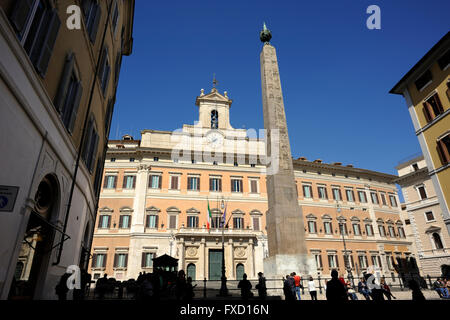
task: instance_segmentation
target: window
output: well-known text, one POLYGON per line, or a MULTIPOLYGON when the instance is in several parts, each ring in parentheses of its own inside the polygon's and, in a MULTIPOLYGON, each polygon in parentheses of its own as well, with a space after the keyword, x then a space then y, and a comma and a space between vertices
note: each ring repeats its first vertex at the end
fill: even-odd
POLYGON ((435 232, 435 233, 432 234, 432 236, 434 243, 436 249, 443 249, 443 244, 441 238, 439 234, 435 232))
POLYGON ((110 158, 110 162, 115 162, 116 160, 116 158, 110 158))
POLYGON ((106 266, 106 254, 100 253, 94 253, 92 259, 93 262, 92 265, 93 268, 105 268, 106 266))
POLYGON ((392 207, 397 207, 397 203, 396 199, 394 195, 389 195, 390 203, 392 207))
POLYGON ((152 268, 153 266, 153 261, 155 254, 156 253, 144 252, 142 254, 142 258, 141 267, 144 268, 152 268))
POLYGON ((303 188, 303 192, 304 198, 311 198, 313 197, 312 192, 312 187, 309 185, 304 185, 302 186, 303 188))
POLYGON ((388 267, 388 269, 392 270, 394 269, 393 266, 393 259, 392 254, 386 254, 386 263, 388 267))
POLYGON ((121 215, 119 219, 119 228, 125 229, 129 229, 130 227, 131 216, 129 215, 121 215))
POLYGON ((150 214, 146 216, 146 228, 158 228, 158 215, 150 214))
POLYGON ((173 190, 178 190, 179 188, 179 176, 177 175, 173 175, 169 178, 171 178, 170 189, 173 190))
POLYGON ((308 221, 308 229, 309 233, 316 233, 316 222, 314 221, 308 221))
POLYGON ((110 65, 108 53, 108 48, 104 46, 101 59, 100 64, 99 74, 98 74, 103 94, 104 95, 106 94, 106 90, 108 86, 110 75, 111 68, 110 65))
POLYGON ((426 221, 429 222, 434 221, 435 219, 432 211, 428 211, 430 212, 425 212, 426 221))
POLYGON ((242 179, 231 179, 231 191, 234 192, 242 192, 242 179))
POLYGON ((135 160, 135 158, 130 158, 129 160, 130 162, 134 162, 135 160))
POLYGON ((399 235, 401 238, 405 238, 406 237, 405 235, 404 228, 402 227, 398 227, 398 231, 399 235))
POLYGON ((379 225, 378 227, 379 231, 381 237, 385 237, 386 236, 385 227, 383 225, 379 225))
POLYGON ((71 133, 73 132, 76 117, 82 94, 82 89, 81 82, 77 76, 74 67, 74 54, 69 54, 66 58, 64 68, 61 76, 57 93, 54 102, 55 107, 58 112, 63 123, 66 129, 71 133))
POLYGON ((447 68, 447 67, 450 63, 450 50, 447 50, 445 54, 437 60, 439 66, 441 70, 443 70, 447 68))
POLYGON ((187 219, 187 227, 190 228, 198 228, 199 220, 198 216, 188 216, 187 219))
POLYGON ((342 199, 341 190, 338 188, 334 188, 332 189, 333 195, 333 199, 339 201, 343 200, 342 199))
POLYGON ((354 202, 354 195, 353 190, 349 189, 346 189, 346 193, 347 201, 352 202, 354 202))
POLYGON ((421 200, 427 199, 427 195, 425 190, 425 186, 423 185, 419 185, 421 186, 416 187, 421 199, 423 199, 421 200))
POLYGON ((99 25, 101 14, 101 8, 97 1, 93 0, 82 0, 82 9, 84 16, 86 29, 90 39, 90 41, 94 43, 95 41, 99 25))
POLYGON ((376 192, 372 192, 370 193, 371 197, 371 200, 373 204, 377 204, 379 203, 377 194, 376 192))
POLYGON ((354 223, 353 225, 352 223, 353 232, 355 236, 357 236, 361 235, 361 228, 359 223, 354 223))
POLYGON ((256 167, 256 164, 250 164, 251 167, 254 168, 256 167))
POLYGON ((390 237, 395 237, 395 231, 393 226, 388 226, 388 230, 390 237))
POLYGON ((159 175, 150 175, 149 180, 149 187, 153 189, 161 189, 161 176, 159 175))
POLYGON ((100 215, 99 217, 99 221, 98 228, 103 229, 108 229, 110 227, 111 217, 110 215, 100 215))
POLYGON ((234 217, 233 220, 233 228, 236 229, 243 229, 244 227, 244 219, 241 217, 234 217))
POLYGON ((412 164, 412 166, 414 171, 418 171, 419 170, 418 165, 419 164, 416 163, 412 164))
POLYGON ((380 193, 381 198, 382 202, 383 205, 386 206, 387 206, 386 197, 384 193, 380 193))
POLYGON ((253 193, 258 193, 258 181, 256 180, 250 180, 250 192, 253 193))
POLYGON ((221 192, 222 190, 222 182, 221 178, 210 178, 209 183, 210 187, 209 189, 210 191, 221 192))
POLYGON ((260 222, 259 224, 260 220, 259 217, 254 217, 252 218, 253 222, 253 230, 258 231, 260 230, 260 222))
POLYGON ((422 74, 415 82, 415 85, 418 91, 420 91, 427 85, 432 82, 432 75, 430 70, 428 70, 422 74))
POLYGON ((218 123, 219 119, 218 118, 218 114, 217 110, 212 110, 211 113, 211 128, 214 129, 218 129, 218 123))
POLYGON ((332 223, 329 221, 325 221, 324 224, 324 228, 325 234, 330 234, 334 233, 332 231, 332 223))
POLYGON ((199 191, 200 187, 200 178, 198 177, 188 177, 188 190, 199 191))
POLYGON ((365 191, 360 191, 362 190, 358 191, 359 202, 363 203, 367 203, 367 200, 365 191))
POLYGON ((429 98, 423 103, 424 108, 423 110, 426 119, 428 123, 444 112, 441 102, 437 93, 435 94, 429 98))
POLYGON ((326 187, 322 186, 319 186, 318 189, 318 194, 320 199, 328 199, 326 187))
POLYGON ((11 23, 14 28, 19 39, 34 66, 40 75, 44 77, 47 71, 48 65, 53 52, 53 48, 58 34, 61 23, 56 10, 49 5, 47 1, 39 0, 36 1, 26 0, 15 1, 15 5, 12 11, 10 18, 11 23))
POLYGON ((177 227, 177 216, 175 215, 170 215, 169 218, 169 228, 172 229, 176 229, 177 227))
POLYGON ((367 236, 372 236, 374 235, 373 226, 371 224, 367 224, 365 225, 366 231, 367 236))
POLYGON ((212 216, 211 223, 211 228, 219 228, 221 225, 221 217, 219 216, 214 216, 213 218, 212 216))
POLYGON ((381 267, 381 262, 380 264, 379 256, 372 255, 371 258, 372 265, 376 267, 381 267))
POLYGON ((113 175, 106 175, 104 181, 104 188, 107 189, 114 189, 116 188, 117 176, 113 175))
POLYGON ((88 170, 92 173, 97 153, 99 138, 96 127, 94 118, 91 116, 88 124, 84 143, 82 157, 85 163, 88 170))
POLYGON ((341 223, 340 221, 339 225, 339 229, 341 236, 343 231, 345 236, 346 235, 348 234, 347 225, 347 224, 343 222, 341 223))
POLYGON ((112 18, 112 28, 114 33, 116 32, 117 26, 119 15, 119 10, 118 6, 117 1, 116 2, 115 0, 113 13, 112 18))
POLYGON ((437 141, 437 149, 441 159, 442 164, 445 165, 450 162, 450 134, 447 134, 447 135, 437 141))
POLYGON ((154 161, 156 162, 159 161, 159 157, 154 157, 153 160, 154 161))
POLYGON ((337 255, 335 254, 328 254, 328 259, 329 269, 339 268, 337 267, 339 267, 338 262, 337 255))
POLYGON ((368 263, 367 256, 365 255, 358 255, 358 259, 360 267, 365 269, 366 267, 367 269, 368 263))
POLYGON ((116 253, 114 259, 114 268, 126 268, 127 266, 128 254, 124 253, 116 253))
POLYGON ((123 188, 126 189, 135 189, 136 180, 136 176, 134 175, 125 175, 123 181, 123 188))
POLYGON ((319 253, 318 253, 314 254, 314 255, 316 266, 317 269, 321 269, 323 268, 321 254, 319 253))

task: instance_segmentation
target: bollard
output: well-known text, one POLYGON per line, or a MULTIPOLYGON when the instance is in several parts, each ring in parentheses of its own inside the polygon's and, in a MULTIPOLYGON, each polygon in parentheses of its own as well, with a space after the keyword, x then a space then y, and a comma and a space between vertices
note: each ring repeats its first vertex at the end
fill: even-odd
POLYGON ((203 281, 204 281, 203 296, 205 299, 206 297, 206 285, 207 281, 206 276, 203 281))

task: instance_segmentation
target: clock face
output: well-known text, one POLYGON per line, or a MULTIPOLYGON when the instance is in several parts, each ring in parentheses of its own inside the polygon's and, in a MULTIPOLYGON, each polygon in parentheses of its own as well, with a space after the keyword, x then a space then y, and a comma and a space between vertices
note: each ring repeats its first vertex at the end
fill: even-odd
POLYGON ((223 135, 216 131, 211 131, 213 132, 209 132, 206 136, 206 141, 208 145, 212 148, 217 148, 222 146, 223 144, 223 135))

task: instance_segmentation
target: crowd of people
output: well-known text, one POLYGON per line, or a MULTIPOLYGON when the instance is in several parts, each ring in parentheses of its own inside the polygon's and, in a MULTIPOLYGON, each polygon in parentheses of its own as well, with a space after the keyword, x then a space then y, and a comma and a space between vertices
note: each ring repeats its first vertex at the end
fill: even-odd
MULTIPOLYGON (((115 295, 117 289, 117 298, 122 300, 125 288, 128 298, 139 300, 157 300, 163 298, 172 298, 183 301, 190 301, 195 297, 194 288, 198 285, 193 285, 192 277, 186 277, 184 270, 171 272, 156 268, 153 273, 140 272, 136 280, 132 279, 125 281, 117 281, 113 278, 108 278, 106 274, 95 283, 94 298, 99 299, 104 299, 106 294, 110 293, 115 295)), ((378 283, 374 282, 374 277, 370 274, 364 274, 356 286, 342 275, 339 275, 337 270, 331 270, 331 280, 326 282, 324 287, 326 299, 330 301, 337 301, 358 300, 358 292, 364 299, 377 301, 397 299, 383 276, 378 283)), ((317 290, 315 280, 310 275, 305 282, 306 288, 304 288, 301 276, 293 272, 283 278, 283 291, 286 301, 302 300, 302 293, 307 289, 312 300, 317 300, 317 290)), ((73 289, 73 300, 84 300, 91 284, 91 276, 85 270, 81 270, 80 289, 73 289)), ((450 299, 450 279, 439 278, 434 282, 432 287, 442 299, 450 299)), ((240 289, 242 300, 254 299, 251 282, 247 278, 247 274, 243 274, 243 278, 239 282, 237 288, 240 289)), ((68 291, 67 283, 70 273, 65 273, 60 279, 55 289, 59 300, 66 300, 68 291)), ((258 272, 258 282, 255 287, 258 293, 258 299, 266 299, 267 293, 266 279, 262 272, 258 272)), ((419 284, 414 280, 410 280, 406 283, 412 294, 412 299, 417 301, 425 300, 419 284)))

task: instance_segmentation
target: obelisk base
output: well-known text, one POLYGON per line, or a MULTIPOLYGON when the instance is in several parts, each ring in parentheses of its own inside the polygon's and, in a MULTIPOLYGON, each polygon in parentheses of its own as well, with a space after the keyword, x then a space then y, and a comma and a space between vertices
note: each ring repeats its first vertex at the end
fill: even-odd
MULTIPOLYGON (((269 281, 266 281, 267 293, 270 296, 280 296, 284 299, 283 285, 285 277, 293 272, 301 276, 301 279, 308 280, 310 276, 317 277, 317 270, 314 258, 308 254, 284 255, 283 254, 272 256, 264 259, 263 263, 264 269, 264 276, 269 281)), ((307 285, 305 281, 303 285, 307 285)))

